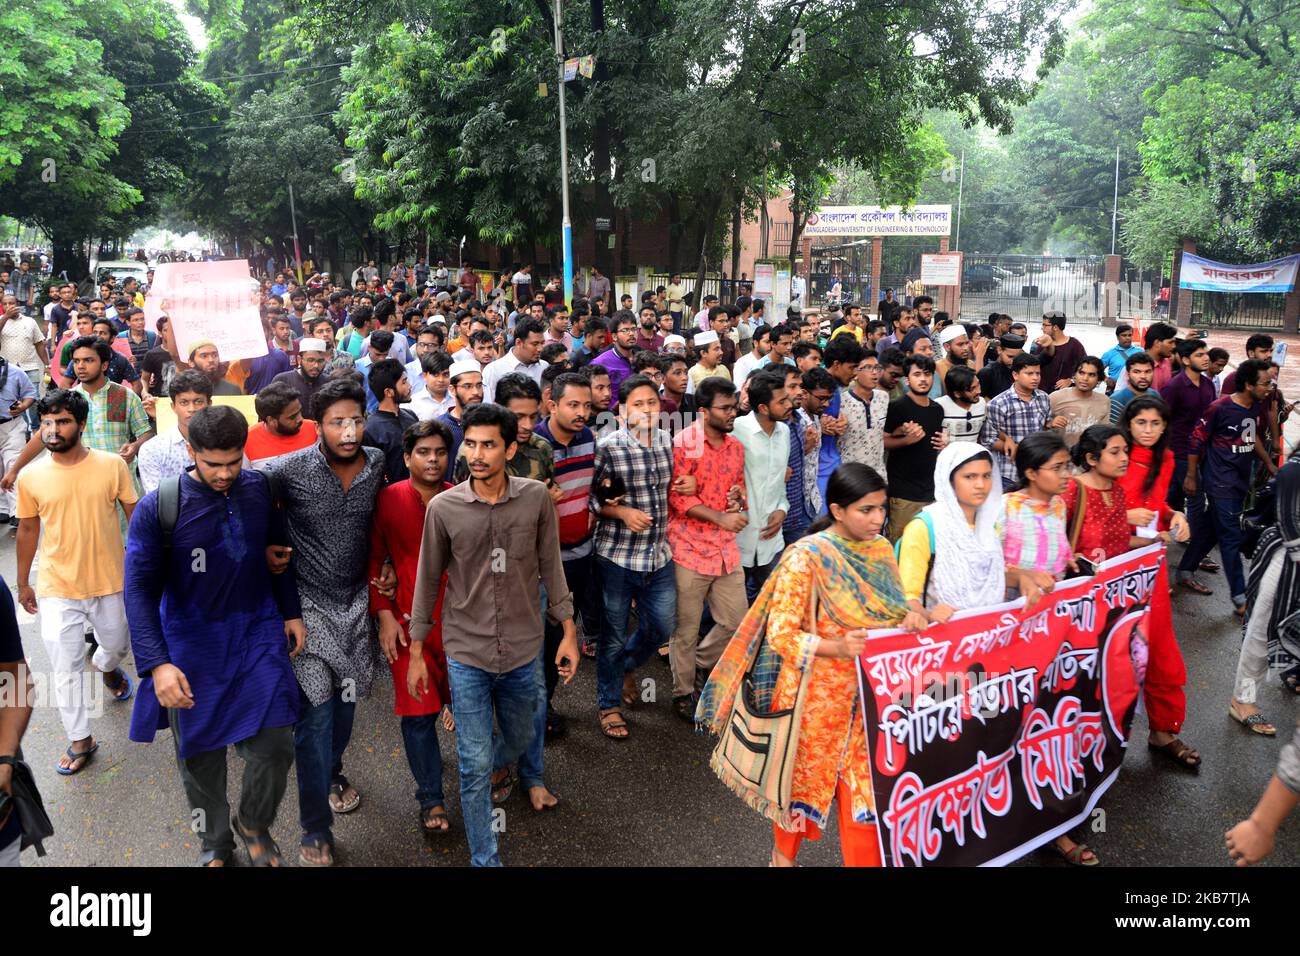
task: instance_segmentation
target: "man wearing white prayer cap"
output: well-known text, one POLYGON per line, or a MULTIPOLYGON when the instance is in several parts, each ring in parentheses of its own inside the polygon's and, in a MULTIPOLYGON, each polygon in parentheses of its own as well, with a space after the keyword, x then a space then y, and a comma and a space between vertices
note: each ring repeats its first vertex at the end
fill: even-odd
POLYGON ((323 373, 328 357, 327 346, 323 340, 316 338, 302 338, 297 343, 299 364, 297 368, 277 374, 272 381, 287 383, 298 392, 301 402, 303 418, 315 421, 314 394, 325 381, 323 373))
POLYGON ((947 372, 954 366, 966 366, 977 372, 979 367, 974 360, 974 349, 965 327, 959 323, 954 323, 938 333, 937 340, 943 351, 943 358, 936 363, 936 386, 942 390, 947 372))
POLYGON ((730 373, 722 362, 722 349, 717 331, 710 330, 696 333, 693 342, 698 358, 698 363, 689 370, 689 382, 697 389, 701 381, 709 377, 719 377, 731 380, 730 373))

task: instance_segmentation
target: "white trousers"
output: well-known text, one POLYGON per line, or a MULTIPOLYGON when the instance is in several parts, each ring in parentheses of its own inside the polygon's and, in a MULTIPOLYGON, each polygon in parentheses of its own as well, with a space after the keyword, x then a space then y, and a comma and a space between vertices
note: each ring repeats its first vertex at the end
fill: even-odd
POLYGON ((99 708, 108 693, 99 680, 91 683, 86 680, 84 661, 86 625, 93 626, 99 646, 92 660, 94 667, 101 672, 112 672, 121 664, 129 648, 129 636, 122 591, 104 596, 77 600, 52 597, 39 598, 40 631, 52 668, 54 695, 64 727, 70 741, 82 740, 90 736, 90 713, 92 701, 99 708))
MULTIPOLYGON (((21 415, 0 424, 0 470, 7 471, 16 461, 27 441, 26 420, 21 415)), ((0 492, 0 511, 13 515, 16 505, 16 493, 12 491, 0 492)))
POLYGON ((1255 603, 1250 609, 1249 621, 1246 627, 1237 669, 1234 694, 1235 699, 1244 704, 1256 704, 1258 689, 1267 677, 1268 667, 1267 645, 1269 624, 1284 561, 1288 558, 1284 549, 1278 549, 1262 576, 1255 603))

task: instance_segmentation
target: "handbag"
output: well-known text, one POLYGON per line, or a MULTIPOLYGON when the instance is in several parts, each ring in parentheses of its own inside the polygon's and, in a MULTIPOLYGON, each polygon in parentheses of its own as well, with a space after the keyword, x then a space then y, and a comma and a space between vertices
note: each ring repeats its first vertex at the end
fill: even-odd
POLYGON ((16 813, 22 833, 20 840, 20 852, 34 845, 38 858, 47 855, 42 842, 53 836, 54 830, 30 768, 21 758, 21 749, 16 758, 0 757, 0 762, 12 764, 13 769, 11 785, 13 804, 12 812, 16 813))
MULTIPOLYGON (((797 826, 791 805, 792 781, 803 709, 812 668, 802 668, 794 707, 778 711, 764 709, 759 700, 759 688, 774 688, 778 671, 771 673, 771 658, 779 659, 770 648, 765 635, 759 649, 745 674, 730 715, 709 764, 722 782, 754 809, 785 829, 792 830, 797 826)), ((814 581, 809 608, 809 633, 816 633, 817 587, 814 581)))

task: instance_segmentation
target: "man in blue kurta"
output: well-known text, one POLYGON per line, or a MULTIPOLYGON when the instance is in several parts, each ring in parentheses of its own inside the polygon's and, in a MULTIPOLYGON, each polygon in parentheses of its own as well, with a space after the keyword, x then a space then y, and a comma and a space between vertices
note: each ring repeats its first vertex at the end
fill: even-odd
POLYGON ((240 413, 227 405, 201 409, 190 419, 188 440, 194 467, 144 497, 133 516, 126 557, 125 595, 133 652, 141 682, 130 727, 130 740, 150 743, 159 729, 171 727, 183 784, 194 814, 193 826, 203 839, 199 865, 222 866, 230 862, 234 846, 231 817, 226 797, 227 747, 233 745, 245 763, 240 805, 233 823, 256 866, 282 865, 270 833, 294 755, 293 727, 299 715, 299 692, 290 661, 303 647, 306 635, 294 575, 269 571, 267 549, 277 541, 275 504, 267 477, 241 467, 248 426, 240 413), (164 534, 160 504, 172 490, 178 494, 170 545, 164 534))

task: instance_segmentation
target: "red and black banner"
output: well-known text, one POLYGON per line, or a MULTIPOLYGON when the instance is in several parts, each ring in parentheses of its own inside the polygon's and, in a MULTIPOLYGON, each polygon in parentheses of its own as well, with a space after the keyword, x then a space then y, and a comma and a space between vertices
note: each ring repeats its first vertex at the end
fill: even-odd
POLYGON ((882 853, 886 866, 1006 865, 1085 820, 1119 772, 1146 671, 1150 602, 1165 555, 1164 546, 1151 546, 1101 564, 1094 576, 1067 581, 1027 610, 1022 602, 966 612, 914 635, 899 631, 873 632, 860 659, 859 674, 882 853))

